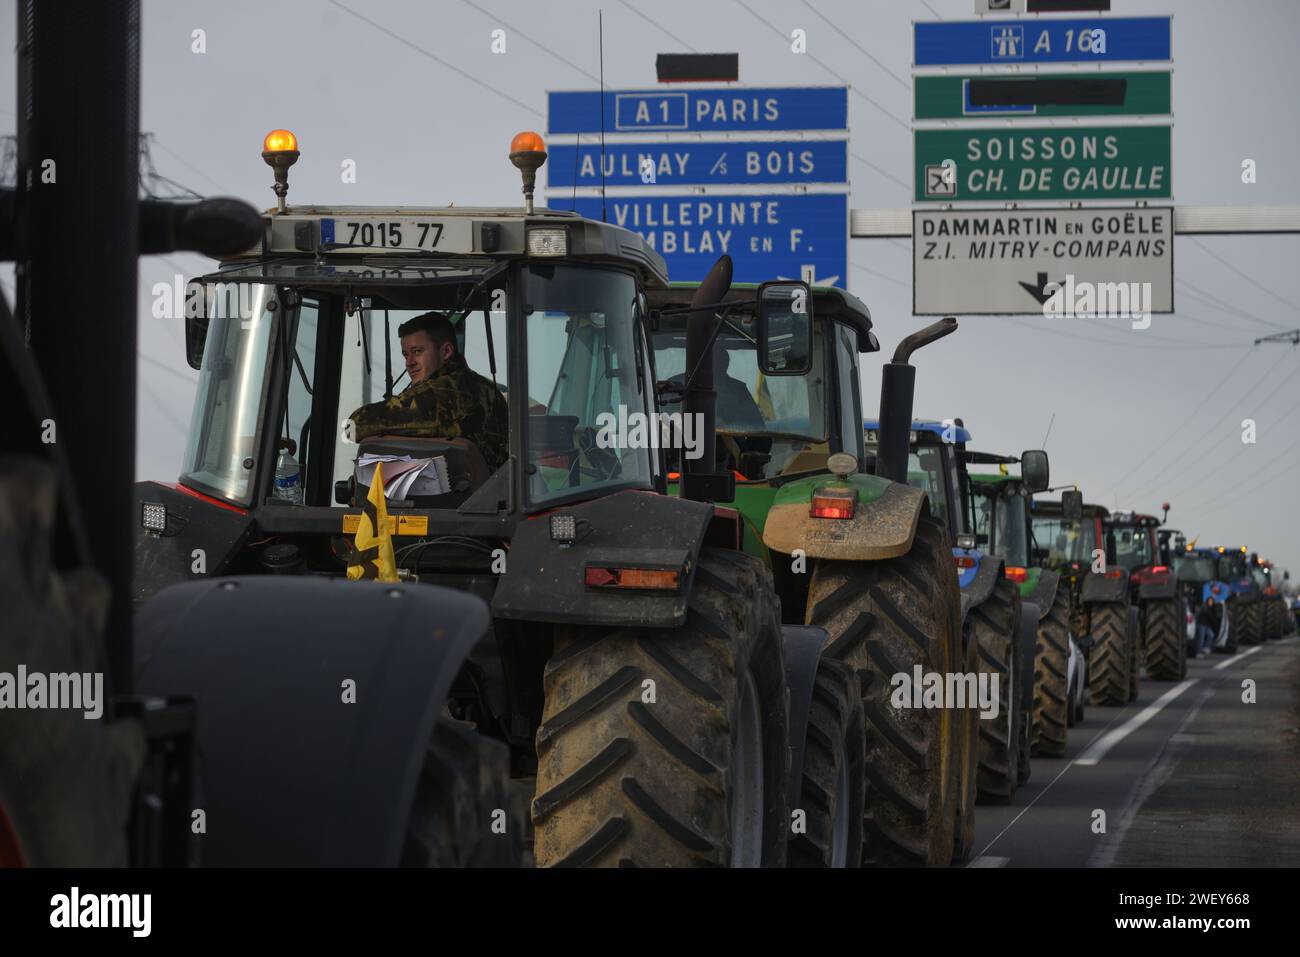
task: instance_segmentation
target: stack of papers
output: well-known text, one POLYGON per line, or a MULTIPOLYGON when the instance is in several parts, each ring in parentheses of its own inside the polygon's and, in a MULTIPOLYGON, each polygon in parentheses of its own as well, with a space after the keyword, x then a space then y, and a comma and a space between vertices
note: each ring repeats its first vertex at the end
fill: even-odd
POLYGON ((439 495, 452 491, 445 458, 441 456, 415 459, 410 456, 363 454, 356 461, 356 478, 359 485, 372 486, 377 463, 383 463, 385 498, 400 501, 414 496, 439 495))

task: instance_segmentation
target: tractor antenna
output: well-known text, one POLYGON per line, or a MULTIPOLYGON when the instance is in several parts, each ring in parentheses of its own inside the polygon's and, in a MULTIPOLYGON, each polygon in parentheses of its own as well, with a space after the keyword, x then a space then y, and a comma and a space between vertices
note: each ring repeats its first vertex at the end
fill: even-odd
POLYGON ((601 114, 601 146, 600 155, 602 222, 607 222, 606 207, 605 172, 605 102, 603 78, 603 10, 598 10, 599 73, 601 114))
POLYGON ((1046 449, 1047 440, 1054 422, 1055 412, 1053 412, 1046 432, 1040 448, 1046 449))

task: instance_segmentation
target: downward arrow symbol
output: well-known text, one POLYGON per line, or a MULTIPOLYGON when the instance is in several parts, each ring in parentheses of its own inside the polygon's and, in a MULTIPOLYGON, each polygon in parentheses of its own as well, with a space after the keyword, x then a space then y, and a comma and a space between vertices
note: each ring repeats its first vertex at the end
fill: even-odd
MULTIPOLYGON (((1021 280, 1018 284, 1035 299, 1040 305, 1044 305, 1050 299, 1052 294, 1046 291, 1045 288, 1049 283, 1047 272, 1039 272, 1037 275, 1037 285, 1032 285, 1021 280)), ((1064 285, 1058 281, 1057 285, 1064 285)))

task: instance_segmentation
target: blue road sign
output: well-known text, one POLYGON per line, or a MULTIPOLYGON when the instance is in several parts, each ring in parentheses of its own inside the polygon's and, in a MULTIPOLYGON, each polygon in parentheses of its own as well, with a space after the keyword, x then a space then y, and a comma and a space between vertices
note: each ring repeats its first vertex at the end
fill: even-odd
POLYGON ((1171 18, 1167 16, 1123 18, 1105 16, 1088 18, 920 22, 914 23, 914 65, 919 67, 978 64, 999 65, 1074 62, 1164 61, 1171 59, 1171 18))
MULTIPOLYGON (((702 89, 623 91, 604 92, 604 128, 606 132, 701 132, 817 130, 845 130, 847 126, 847 87, 751 88, 735 87, 702 89)), ((588 133, 601 131, 601 94, 597 91, 548 92, 548 130, 550 134, 588 133)))
MULTIPOLYGON (((724 196, 664 196, 608 197, 604 202, 609 222, 637 232, 667 260, 670 279, 677 281, 702 280, 718 257, 724 253, 732 256, 735 282, 759 282, 775 278, 806 279, 816 283, 846 287, 848 227, 848 195, 842 194, 748 195, 724 196)), ((601 219, 601 197, 578 197, 575 210, 588 218, 601 219)), ((556 197, 548 204, 555 209, 575 209, 571 196, 556 197)))
MULTIPOLYGON (((847 143, 843 141, 731 141, 727 142, 607 143, 604 150, 605 185, 610 186, 648 186, 673 187, 718 184, 847 184, 847 143)), ((572 144, 552 144, 546 165, 549 190, 601 185, 601 147, 599 142, 582 142, 580 147, 572 144)))

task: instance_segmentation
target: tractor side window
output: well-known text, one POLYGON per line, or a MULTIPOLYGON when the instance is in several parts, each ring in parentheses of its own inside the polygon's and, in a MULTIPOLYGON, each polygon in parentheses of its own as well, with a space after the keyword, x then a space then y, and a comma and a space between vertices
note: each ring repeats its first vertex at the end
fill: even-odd
POLYGON ((211 289, 206 304, 209 324, 182 474, 187 484, 226 500, 246 505, 251 504, 259 435, 273 322, 266 305, 275 299, 275 287, 264 284, 231 284, 238 298, 238 308, 230 308, 217 301, 223 290, 211 289))
POLYGON ((908 484, 927 493, 933 515, 945 526, 949 528, 948 503, 945 488, 942 455, 941 450, 935 447, 921 446, 909 451, 908 484))
POLYGON ((838 399, 840 423, 839 433, 844 446, 839 450, 851 454, 861 463, 863 454, 861 420, 860 380, 858 371, 856 334, 845 325, 831 326, 836 330, 835 345, 838 378, 838 399))
POLYGON ((528 409, 527 456, 530 500, 540 502, 582 493, 600 486, 649 486, 651 482, 651 447, 661 442, 660 422, 649 414, 645 378, 636 347, 638 333, 633 306, 637 286, 630 275, 617 271, 560 265, 532 265, 525 273, 525 294, 528 409))

